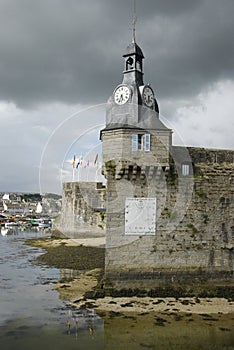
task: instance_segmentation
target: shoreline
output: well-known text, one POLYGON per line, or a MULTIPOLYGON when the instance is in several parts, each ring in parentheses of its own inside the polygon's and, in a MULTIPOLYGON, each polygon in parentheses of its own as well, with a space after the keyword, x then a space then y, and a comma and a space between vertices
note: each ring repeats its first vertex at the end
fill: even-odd
POLYGON ((98 312, 131 313, 137 314, 150 313, 165 313, 172 314, 170 313, 199 314, 234 314, 234 303, 223 298, 199 298, 199 303, 196 302, 195 298, 182 298, 176 299, 172 297, 170 298, 130 297, 112 298, 114 297, 105 297, 98 299, 91 299, 79 300, 79 302, 70 301, 73 306, 80 308, 91 308, 98 312))
POLYGON ((63 277, 57 282, 55 287, 59 294, 59 298, 70 302, 73 307, 93 309, 97 312, 118 313, 123 313, 127 314, 160 313, 213 314, 234 314, 234 301, 223 298, 182 297, 178 298, 170 297, 112 297, 106 296, 102 298, 91 297, 91 298, 85 297, 86 293, 92 292, 98 284, 100 277, 104 269, 104 261, 95 260, 96 254, 100 253, 99 259, 104 250, 105 237, 99 238, 75 239, 54 239, 50 238, 29 240, 25 244, 43 248, 48 252, 38 257, 39 262, 50 266, 54 266, 60 268, 62 272, 70 271, 74 267, 78 267, 79 272, 77 276, 69 278, 63 277), (83 253, 82 258, 87 257, 85 254, 89 254, 88 258, 92 260, 83 266, 88 268, 79 268, 83 261, 69 265, 69 259, 60 261, 60 267, 56 266, 57 261, 54 255, 60 250, 60 254, 66 258, 66 250, 69 250, 71 254, 71 260, 76 252, 83 253), (49 256, 53 257, 50 260, 49 256))

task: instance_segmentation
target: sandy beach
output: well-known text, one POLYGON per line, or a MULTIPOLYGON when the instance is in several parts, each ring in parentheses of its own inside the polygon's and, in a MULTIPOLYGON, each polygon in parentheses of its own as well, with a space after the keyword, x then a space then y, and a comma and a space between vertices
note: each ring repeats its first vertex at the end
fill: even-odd
POLYGON ((116 312, 127 313, 136 313, 140 314, 145 312, 164 313, 164 312, 171 313, 181 313, 204 314, 223 314, 234 313, 234 303, 225 299, 217 298, 207 299, 209 298, 200 298, 198 304, 195 298, 182 298, 178 299, 172 298, 155 298, 153 299, 148 297, 142 298, 135 297, 127 298, 118 298, 106 297, 102 299, 90 300, 81 300, 77 303, 70 300, 73 305, 80 307, 90 307, 98 311, 116 312))
POLYGON ((105 237, 99 237, 95 238, 82 238, 78 239, 68 238, 59 238, 53 239, 49 238, 43 239, 33 240, 33 244, 37 242, 37 246, 39 246, 43 248, 50 248, 57 247, 63 245, 65 245, 71 247, 77 246, 98 247, 104 247, 105 245, 105 237))

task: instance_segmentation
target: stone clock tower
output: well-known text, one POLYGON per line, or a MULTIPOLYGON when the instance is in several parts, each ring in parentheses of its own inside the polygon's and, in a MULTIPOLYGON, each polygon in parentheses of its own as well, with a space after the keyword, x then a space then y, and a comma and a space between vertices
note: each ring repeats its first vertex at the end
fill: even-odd
POLYGON ((171 139, 172 132, 160 121, 158 105, 153 88, 148 84, 144 83, 143 61, 144 57, 142 50, 133 39, 123 55, 124 61, 123 81, 115 89, 108 100, 106 114, 106 127, 101 131, 103 167, 103 172, 107 180, 107 205, 106 220, 107 224, 106 235, 106 275, 111 276, 126 271, 138 271, 149 267, 147 259, 143 260, 142 252, 149 243, 152 247, 152 241, 157 235, 157 227, 160 214, 164 206, 166 189, 164 180, 170 165, 171 139))

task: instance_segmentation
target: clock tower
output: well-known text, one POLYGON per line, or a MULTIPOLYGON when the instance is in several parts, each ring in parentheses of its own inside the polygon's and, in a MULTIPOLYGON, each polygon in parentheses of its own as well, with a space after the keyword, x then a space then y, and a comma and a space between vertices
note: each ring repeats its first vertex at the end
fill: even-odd
POLYGON ((107 179, 106 246, 106 275, 127 269, 136 271, 142 268, 142 259, 136 253, 136 245, 145 244, 149 236, 153 237, 157 236, 157 223, 164 206, 165 198, 165 178, 170 166, 171 138, 172 132, 161 121, 159 117, 159 109, 153 88, 144 82, 143 62, 144 58, 143 52, 134 40, 127 47, 123 55, 124 61, 123 79, 121 84, 117 85, 107 102, 106 115, 106 126, 101 132, 103 168, 103 173, 107 179))

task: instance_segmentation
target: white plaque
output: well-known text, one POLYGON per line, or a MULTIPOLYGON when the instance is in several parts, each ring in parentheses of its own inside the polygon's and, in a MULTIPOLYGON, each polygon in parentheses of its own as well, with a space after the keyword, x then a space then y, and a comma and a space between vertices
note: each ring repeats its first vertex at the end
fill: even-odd
POLYGON ((156 229, 156 198, 126 198, 125 205, 125 235, 155 235, 156 229))

